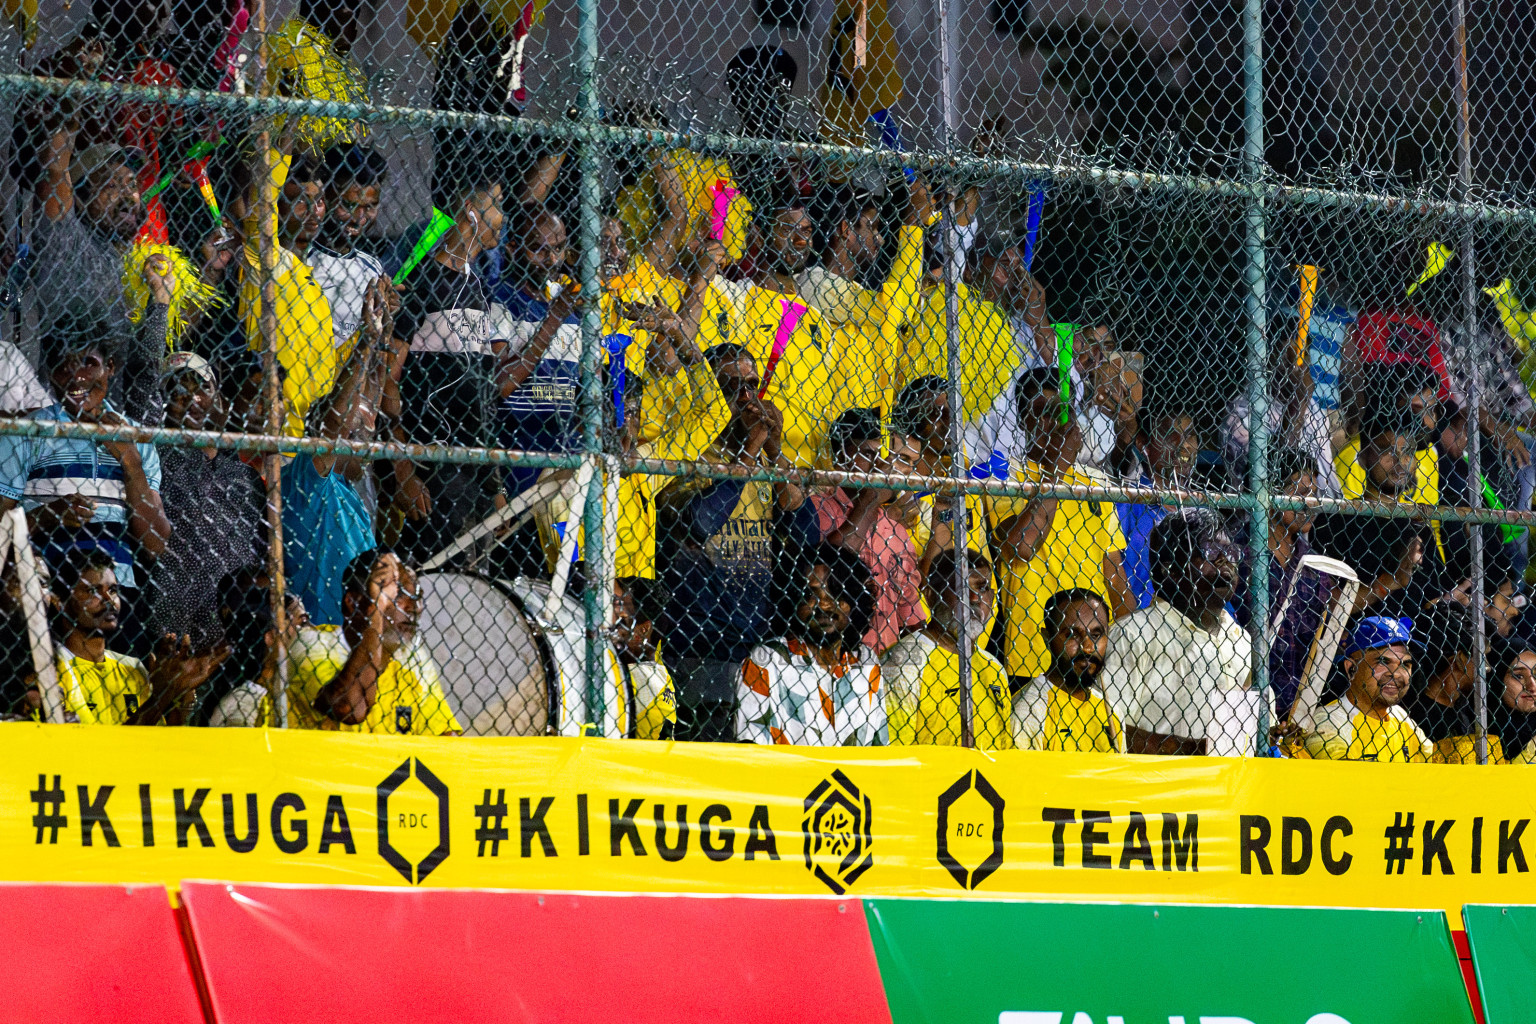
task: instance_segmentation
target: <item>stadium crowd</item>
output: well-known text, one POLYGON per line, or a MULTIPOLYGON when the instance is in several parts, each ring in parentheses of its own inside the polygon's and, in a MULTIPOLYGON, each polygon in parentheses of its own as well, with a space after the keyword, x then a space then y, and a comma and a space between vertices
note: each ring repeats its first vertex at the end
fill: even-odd
MULTIPOLYGON (((761 469, 805 468, 1189 491, 1245 486, 1248 406, 1238 398, 1214 421, 1192 397, 1192 370, 1156 365, 1118 342, 1112 325, 1071 325, 1031 268, 1018 212, 968 185, 900 173, 873 182, 811 159, 636 149, 617 162, 597 236, 600 295, 581 293, 575 166, 562 148, 439 128, 429 222, 393 241, 373 231, 393 192, 387 161, 364 141, 295 121, 231 141, 208 168, 223 215, 209 232, 189 180, 145 201, 160 166, 132 112, 48 99, 20 112, 12 170, 36 199, 27 294, 36 352, 3 342, 5 415, 42 420, 300 436, 568 454, 582 452, 593 406, 609 453, 761 469), (966 466, 952 460, 946 268, 955 270, 966 466), (604 343, 600 402, 581 395, 582 317, 596 315, 604 343), (270 339, 282 371, 276 411, 264 387, 262 350, 270 339), (141 244, 157 217, 165 246, 141 244)), ((1263 722, 1281 752, 1317 758, 1464 763, 1474 759, 1472 625, 1487 623, 1490 761, 1536 760, 1536 636, 1525 616, 1525 532, 1484 528, 1486 592, 1471 592, 1472 529, 1432 520, 1274 510, 1268 525, 1270 623, 1251 618, 1246 520, 1206 508, 1103 500, 967 496, 962 505, 923 491, 632 472, 602 498, 612 522, 614 697, 632 737, 825 745, 961 742, 960 644, 971 647, 970 723, 979 747, 1169 754, 1256 754, 1263 722), (1316 554, 1346 562, 1361 583, 1351 606, 1333 608, 1344 578, 1316 568, 1316 554), (1252 631, 1271 634, 1268 690, 1252 686, 1252 631), (1344 639, 1312 687, 1310 657, 1330 622, 1344 639), (957 588, 956 545, 969 550, 967 592, 957 588)), ((289 650, 288 727, 433 734, 466 729, 419 638, 427 565, 461 566, 469 547, 441 556, 480 524, 516 506, 531 512, 472 571, 590 587, 570 470, 304 453, 281 458, 282 546, 288 609, 280 636, 269 599, 266 463, 232 448, 0 436, 0 501, 21 506, 48 578, 54 661, 68 721, 104 724, 270 725, 278 649, 289 650)), ((1355 309, 1330 375, 1279 357, 1271 375, 1268 489, 1277 494, 1460 506, 1478 489, 1529 509, 1536 408, 1502 336, 1475 350, 1403 301, 1355 309), (1466 395, 1474 379, 1486 386, 1479 422, 1469 423, 1466 395), (1467 461, 1470 432, 1483 436, 1483 465, 1467 461)), ((6 559, 0 699, 7 717, 36 718, 42 702, 16 558, 6 559)), ((798 73, 783 52, 753 47, 730 62, 727 92, 758 135, 787 137, 780 98, 798 73)), ((91 34, 60 51, 49 72, 84 76, 123 55, 91 34)))

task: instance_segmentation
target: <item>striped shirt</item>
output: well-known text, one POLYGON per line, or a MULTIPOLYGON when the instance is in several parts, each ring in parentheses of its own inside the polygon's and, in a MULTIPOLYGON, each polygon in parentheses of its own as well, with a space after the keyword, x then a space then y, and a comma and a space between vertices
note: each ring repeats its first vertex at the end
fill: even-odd
MULTIPOLYGON (((119 584, 124 587, 139 586, 133 568, 134 555, 128 537, 129 510, 124 472, 120 463, 99 444, 86 439, 9 436, 0 438, 0 496, 19 501, 29 511, 58 498, 79 493, 95 502, 95 517, 77 531, 60 528, 47 537, 37 538, 49 563, 57 565, 72 548, 101 549, 114 559, 119 584)), ((136 445, 148 487, 158 493, 161 485, 161 465, 155 446, 141 443, 136 445)), ((72 422, 71 416, 57 403, 31 413, 30 419, 51 422, 72 422)))

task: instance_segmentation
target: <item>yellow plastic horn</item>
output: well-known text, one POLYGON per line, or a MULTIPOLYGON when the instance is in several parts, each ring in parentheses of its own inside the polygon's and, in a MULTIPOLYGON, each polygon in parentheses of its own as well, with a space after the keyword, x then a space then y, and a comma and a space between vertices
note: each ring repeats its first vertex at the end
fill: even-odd
POLYGON ((1310 322, 1317 291, 1320 267, 1313 265, 1297 265, 1300 292, 1299 297, 1299 318, 1296 345, 1296 365, 1300 367, 1306 364, 1310 322))
POLYGON ((1456 253, 1450 247, 1441 242, 1436 241, 1429 244, 1427 251, 1427 262, 1424 272, 1407 288, 1406 295, 1411 297, 1418 288, 1442 272, 1456 253))

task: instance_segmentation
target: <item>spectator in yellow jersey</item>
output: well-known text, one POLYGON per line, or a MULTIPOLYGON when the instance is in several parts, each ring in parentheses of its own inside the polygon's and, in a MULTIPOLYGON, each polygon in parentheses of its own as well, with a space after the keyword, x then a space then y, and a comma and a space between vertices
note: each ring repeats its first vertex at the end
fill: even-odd
MULTIPOLYGON (((1487 738, 1487 764, 1536 764, 1536 645, 1520 637, 1502 638, 1494 636, 1488 645, 1487 738)), ((1477 764, 1476 738, 1470 714, 1464 714, 1459 734, 1440 740, 1436 745, 1436 761, 1449 764, 1477 764)))
POLYGON ((777 572, 775 601, 782 630, 779 638, 756 646, 741 666, 738 689, 737 739, 746 742, 818 746, 883 745, 888 741, 880 665, 861 642, 873 605, 869 569, 848 549, 824 543, 812 549, 783 553, 777 572))
MULTIPOLYGON (((707 306, 705 290, 725 252, 718 243, 711 243, 686 258, 691 266, 690 285, 676 314, 662 302, 624 307, 636 328, 644 330, 649 341, 645 355, 646 378, 635 388, 626 388, 626 414, 621 440, 625 453, 641 458, 681 460, 695 460, 711 445, 730 420, 731 412, 713 370, 696 343, 707 306)), ((632 473, 625 475, 619 483, 616 546, 617 575, 654 579, 656 575, 656 503, 658 494, 677 478, 659 474, 632 473)))
POLYGON ((610 635, 618 652, 625 682, 624 707, 620 709, 623 725, 622 734, 628 738, 673 740, 676 726, 676 698, 674 684, 666 668, 657 657, 658 638, 653 625, 665 604, 665 594, 653 578, 620 577, 615 580, 614 605, 614 623, 610 635))
POLYGON ((419 655, 406 664, 403 650, 415 639, 421 599, 416 572, 391 550, 377 549, 358 554, 347 567, 344 578, 342 645, 300 660, 289 685, 290 727, 377 733, 425 735, 457 734, 462 731, 436 678, 424 679, 419 655))
POLYGON ((1185 508, 1164 518, 1151 531, 1150 552, 1154 597, 1150 606, 1116 619, 1110 627, 1104 677, 1104 694, 1123 719, 1129 753, 1253 755, 1262 713, 1261 696, 1251 690, 1251 640, 1224 607, 1234 594, 1240 553, 1223 528, 1218 513, 1208 508, 1185 508))
POLYGON ((762 375, 763 399, 783 412, 782 446, 786 457, 796 466, 814 467, 832 421, 853 404, 837 392, 839 355, 822 314, 799 291, 795 276, 804 271, 814 250, 815 225, 803 202, 795 199, 776 211, 767 222, 766 264, 740 298, 740 327, 735 341, 748 349, 762 375))
POLYGON ((1052 657, 1051 667, 1045 676, 1031 681, 1013 699, 1011 725, 1016 746, 1021 749, 1125 753, 1124 732, 1119 717, 1097 689, 1106 660, 1109 611, 1103 599, 1091 590, 1073 589, 1054 594, 1044 607, 1044 624, 1052 657))
POLYGON ((887 240, 881 229, 881 204, 873 195, 858 194, 845 187, 829 189, 817 204, 816 217, 826 236, 819 266, 811 266, 794 275, 800 294, 827 322, 837 356, 836 389, 839 403, 890 413, 893 398, 897 358, 905 339, 912 337, 921 297, 922 227, 933 208, 921 178, 906 186, 896 254, 879 289, 866 288, 860 283, 875 267, 887 240))
MULTIPOLYGON (((887 688, 886 706, 891 744, 960 745, 962 732, 959 699, 960 598, 955 583, 957 558, 953 549, 936 554, 926 574, 924 592, 932 616, 927 626, 902 638, 881 660, 887 688)), ((1015 745, 1009 723, 1010 703, 1008 680, 1001 664, 977 643, 993 612, 992 566, 973 552, 969 561, 966 632, 971 656, 971 723, 976 746, 983 749, 1011 749, 1015 745)))
MULTIPOLYGON (((998 558, 1003 599, 1005 664, 1010 678, 1020 686, 1049 668, 1049 652, 1040 628, 1045 601, 1061 590, 1081 588, 1100 594, 1117 617, 1135 608, 1121 560, 1126 544, 1113 502, 1106 500, 990 497, 988 503, 993 549, 998 558)), ((1075 465, 1083 443, 1076 413, 1061 402, 1058 371, 1042 367, 1020 377, 1016 392, 1020 424, 1027 436, 1027 462, 1013 474, 1015 481, 1078 486, 1103 486, 1108 479, 1075 465)))
POLYGON ((62 692, 65 720, 82 724, 125 725, 184 724, 200 687, 229 652, 227 645, 194 655, 187 637, 165 636, 145 663, 108 649, 109 638, 118 630, 121 600, 113 558, 100 549, 73 549, 54 574, 54 588, 61 604, 60 623, 65 632, 56 649, 57 682, 62 692))
POLYGON ((1315 709, 1306 728, 1305 750, 1315 759, 1395 762, 1429 762, 1435 752, 1430 740, 1399 705, 1409 693, 1414 667, 1413 639, 1408 621, 1373 615, 1362 620, 1354 629, 1345 647, 1343 665, 1350 685, 1342 698, 1315 709))

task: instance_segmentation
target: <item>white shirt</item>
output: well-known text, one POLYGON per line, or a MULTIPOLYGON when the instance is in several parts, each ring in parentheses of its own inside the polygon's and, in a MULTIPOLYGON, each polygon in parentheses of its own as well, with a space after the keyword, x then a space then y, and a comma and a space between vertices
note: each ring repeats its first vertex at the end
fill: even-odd
MULTIPOLYGON (((979 420, 965 427, 967 447, 977 453, 999 452, 1015 467, 1027 462, 1028 438, 1018 422, 1016 387, 1021 377, 1030 370, 1049 365, 1041 356, 1033 342, 1033 331, 1019 316, 1009 318, 1020 357, 1020 362, 988 410, 979 420)), ((1081 429, 1084 444, 1078 462, 1098 468, 1114 449, 1116 430, 1114 420, 1096 406, 1077 369, 1074 365, 1069 371, 1072 393, 1072 405, 1081 429)))
POLYGON ((1107 657, 1101 677, 1106 700, 1122 715, 1125 726, 1185 739, 1208 740, 1208 753, 1229 756, 1250 756, 1254 751, 1263 697, 1250 691, 1252 646, 1250 636, 1223 609, 1217 629, 1208 632, 1164 600, 1155 596, 1151 605, 1116 620, 1109 628, 1107 657))
POLYGON ((880 666, 863 646, 845 654, 845 663, 835 670, 821 665, 810 650, 792 637, 785 641, 755 646, 738 674, 737 738, 761 744, 813 745, 817 746, 886 745, 887 723, 880 666))
POLYGON ((335 252, 317 243, 312 243, 304 259, 330 305, 335 345, 339 349, 356 335, 361 325, 363 305, 367 292, 384 273, 381 262, 373 256, 355 249, 345 254, 335 252))

